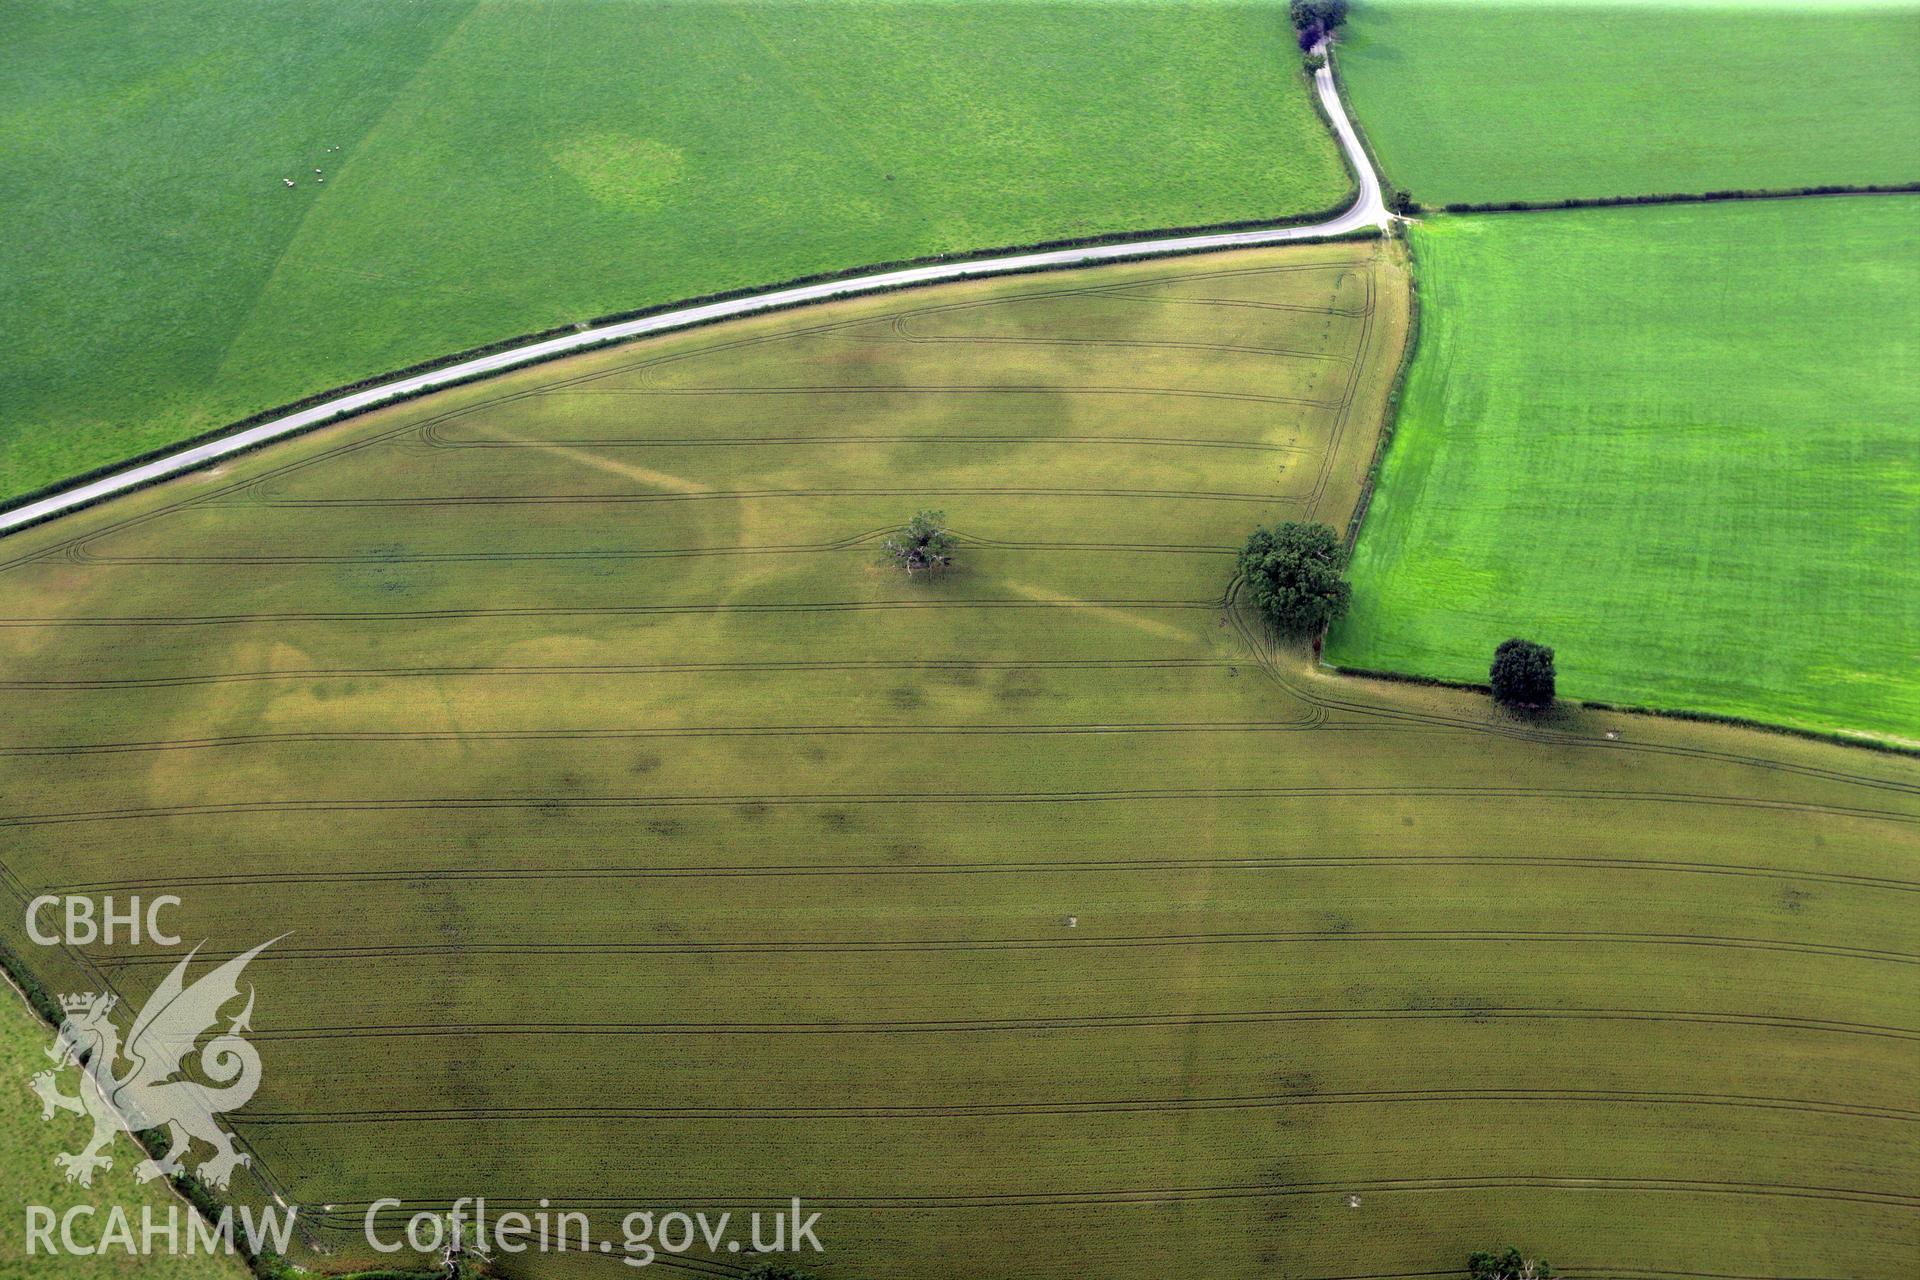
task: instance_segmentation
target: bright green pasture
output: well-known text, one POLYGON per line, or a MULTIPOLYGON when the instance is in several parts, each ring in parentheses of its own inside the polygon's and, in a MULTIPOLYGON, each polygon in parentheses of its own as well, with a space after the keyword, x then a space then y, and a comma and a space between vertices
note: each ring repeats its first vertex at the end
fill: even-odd
POLYGON ((1364 0, 1356 5, 1339 54, 1344 84, 1387 176, 1427 205, 1827 185, 1893 184, 1920 181, 1920 5, 1909 3, 1662 3, 1541 0, 1364 0))
POLYGON ((604 0, 542 5, 523 0, 206 0, 34 3, 10 6, 0 78, 0 215, 9 249, 0 259, 0 500, 340 384, 489 342, 630 308, 890 260, 1069 237, 1305 214, 1340 204, 1351 182, 1309 96, 1281 3, 909 3, 832 0, 795 4, 604 0))
POLYGON ((1816 729, 1920 739, 1920 567, 1912 552, 1920 543, 1920 352, 1920 262, 1907 250, 1920 198, 1837 197, 1827 199, 1436 219, 1416 228, 1423 328, 1392 447, 1356 552, 1354 611, 1330 639, 1333 660, 1353 666, 1483 681, 1494 645, 1514 634, 1556 647, 1563 692, 1575 697, 1727 714, 1816 729))
MULTIPOLYGON (((259 1163, 349 1263, 371 1201, 584 1207, 602 1239, 639 1207, 748 1211, 799 1196, 820 1211, 828 1277, 1148 1280, 1451 1274, 1472 1248, 1512 1238, 1575 1274, 1900 1275, 1919 1240, 1914 1099, 1920 763, 1777 735, 1579 710, 1523 727, 1462 692, 1338 679, 1268 644, 1230 599, 1233 552, 1251 524, 1299 515, 1346 526, 1367 470, 1408 318, 1399 246, 1374 242, 1196 258, 867 298, 594 354, 387 410, 0 542, 0 818, 11 887, 179 894, 178 929, 217 956, 289 930, 251 969, 264 1084, 237 1122, 259 1163), (943 507, 963 544, 951 575, 913 582, 878 564, 877 540, 919 507, 943 507)), ((174 960, 162 949, 31 955, 54 990, 108 979, 137 1004, 174 960)), ((598 1255, 522 1258, 515 1275, 592 1279, 613 1265, 598 1255)), ((667 1274, 734 1274, 732 1254, 667 1274)))

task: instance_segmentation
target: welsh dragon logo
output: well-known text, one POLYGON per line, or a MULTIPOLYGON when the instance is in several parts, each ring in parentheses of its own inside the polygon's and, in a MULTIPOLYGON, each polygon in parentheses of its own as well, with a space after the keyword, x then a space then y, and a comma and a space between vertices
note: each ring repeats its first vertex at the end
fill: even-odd
POLYGON ((107 1150, 116 1134, 166 1127, 172 1144, 163 1158, 143 1160, 134 1173, 141 1182, 179 1172, 195 1138, 213 1148, 215 1154, 197 1166, 196 1174, 211 1187, 225 1189, 236 1167, 250 1163, 215 1117, 245 1105, 260 1085, 261 1057, 241 1034, 249 1029, 255 994, 249 985, 246 1004, 225 1029, 201 1045, 202 1036, 216 1029, 222 1008, 240 995, 239 979, 246 965, 277 938, 232 958, 187 986, 186 973, 198 947, 179 962, 137 1014, 124 1042, 110 1016, 118 999, 89 993, 61 998, 65 1018, 47 1055, 57 1066, 34 1076, 31 1085, 43 1102, 42 1119, 51 1119, 57 1109, 92 1117, 94 1132, 81 1152, 54 1156, 69 1182, 90 1187, 95 1170, 113 1168, 107 1150), (56 1075, 68 1065, 80 1069, 77 1096, 60 1093, 56 1075))

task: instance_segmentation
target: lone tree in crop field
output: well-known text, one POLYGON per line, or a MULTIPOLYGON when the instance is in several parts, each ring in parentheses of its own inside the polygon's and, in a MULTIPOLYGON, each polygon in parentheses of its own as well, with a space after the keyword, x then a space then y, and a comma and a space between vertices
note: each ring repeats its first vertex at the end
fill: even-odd
POLYGON ((882 548, 887 558, 911 575, 936 572, 952 564, 954 539, 944 522, 944 512, 923 510, 912 517, 907 526, 883 541, 882 548))
POLYGON ((1556 680, 1553 649, 1531 641, 1515 638, 1498 645, 1490 670, 1490 683, 1495 701, 1511 710, 1542 711, 1554 701, 1556 680))
POLYGON ((751 1267, 743 1276, 741 1280, 812 1280, 812 1274, 792 1264, 781 1261, 766 1261, 762 1260, 751 1267))
POLYGON ((1291 0, 1290 15, 1299 37, 1300 46, 1303 50, 1310 49, 1343 24, 1347 16, 1348 0, 1291 0))
POLYGON ((1516 1247, 1508 1246, 1503 1252, 1497 1253, 1481 1251, 1471 1254, 1468 1261, 1468 1271, 1473 1280, 1552 1280, 1553 1272, 1546 1262, 1524 1257, 1516 1247))
POLYGON ((1286 522, 1273 527, 1256 529, 1239 555, 1238 564, 1253 603, 1274 628, 1287 635, 1315 634, 1345 613, 1350 602, 1351 588, 1341 575, 1346 557, 1333 528, 1318 523, 1286 522))

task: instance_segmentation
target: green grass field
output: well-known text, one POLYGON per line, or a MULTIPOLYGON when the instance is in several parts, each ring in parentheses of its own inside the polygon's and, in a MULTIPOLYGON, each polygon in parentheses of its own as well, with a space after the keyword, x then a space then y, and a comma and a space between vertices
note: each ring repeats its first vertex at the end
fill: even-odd
POLYGON ((1361 0, 1341 45, 1340 66, 1353 106, 1389 178, 1428 205, 1835 185, 1895 184, 1920 181, 1920 5, 1883 0, 1744 3, 1548 0, 1468 4, 1453 0, 1361 0))
MULTIPOLYGON (((749 1208, 799 1194, 821 1212, 829 1280, 1317 1277, 1456 1273, 1470 1249, 1513 1239, 1575 1275, 1901 1275, 1920 1240, 1915 1100, 1920 762, 1754 731, 1569 709, 1545 725, 1517 725, 1460 692, 1335 678, 1266 643, 1231 599, 1233 551, 1252 524, 1296 515, 1344 526, 1359 495, 1408 320, 1399 248, 1375 242, 1196 258, 868 298, 594 354, 394 408, 7 539, 0 569, 0 822, 10 889, 180 893, 179 928, 218 955, 293 930, 253 966, 265 1082, 237 1123, 261 1163, 351 1262, 363 1207, 378 1197, 587 1207, 602 1237, 639 1205, 749 1208), (877 564, 877 537, 923 506, 943 507, 964 542, 950 577, 909 582, 877 564)), ((111 983, 138 1004, 173 953, 99 948, 29 958, 53 990, 111 983)), ((520 1261, 516 1276, 603 1276, 611 1264, 580 1255, 520 1261)), ((733 1275, 729 1257, 663 1274, 733 1275)))
MULTIPOLYGON (((0 1277, 15 1278, 52 1275, 68 1280, 244 1280, 250 1273, 238 1258, 201 1254, 190 1257, 131 1256, 122 1249, 88 1257, 26 1254, 24 1205, 46 1206, 59 1215, 80 1204, 95 1206, 99 1217, 76 1228, 81 1239, 97 1239, 110 1206, 121 1206, 138 1231, 142 1210, 151 1207, 156 1220, 164 1222, 170 1206, 178 1204, 182 1220, 192 1211, 162 1187, 135 1182, 132 1168, 139 1157, 124 1139, 114 1169, 98 1174, 93 1188, 83 1189, 67 1184, 53 1161, 56 1153, 80 1150, 92 1129, 88 1122, 64 1112, 43 1123, 28 1084, 33 1075, 52 1066, 44 1054, 55 1035, 12 990, 0 990, 0 1116, 0 1202, 7 1216, 0 1224, 0 1277)), ((70 1094, 74 1088, 73 1072, 68 1072, 61 1086, 70 1094)))
POLYGON ((10 12, 0 83, 0 216, 17 251, 0 257, 0 500, 351 381, 488 342, 626 309, 889 260, 1070 237, 1302 214, 1340 204, 1351 183, 1294 56, 1284 4, 818 1, 804 4, 490 0, 333 0, 47 3, 10 12))
POLYGON ((1355 552, 1356 608, 1330 639, 1329 656, 1348 666, 1483 681, 1494 645, 1516 633, 1556 646, 1564 694, 1661 708, 1701 710, 1808 728, 1920 740, 1920 686, 1912 643, 1920 631, 1920 523, 1914 431, 1920 423, 1920 263, 1907 248, 1920 198, 1878 196, 1435 219, 1416 228, 1423 328, 1391 451, 1355 552))

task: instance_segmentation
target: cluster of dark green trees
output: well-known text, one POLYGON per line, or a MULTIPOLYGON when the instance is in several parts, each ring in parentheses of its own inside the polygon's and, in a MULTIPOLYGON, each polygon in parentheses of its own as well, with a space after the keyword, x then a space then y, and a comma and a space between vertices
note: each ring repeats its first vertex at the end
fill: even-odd
POLYGON ((741 1280, 812 1280, 812 1273, 790 1263, 764 1260, 757 1263, 742 1276, 741 1280))
POLYGON ((1516 1247, 1508 1246, 1505 1250, 1498 1252, 1477 1251, 1469 1256, 1468 1267, 1471 1280, 1552 1280, 1554 1273, 1546 1261, 1525 1257, 1516 1247))
POLYGON ((1300 47, 1303 51, 1311 49, 1345 22, 1349 5, 1347 0, 1291 0, 1290 17, 1298 35, 1300 47))

